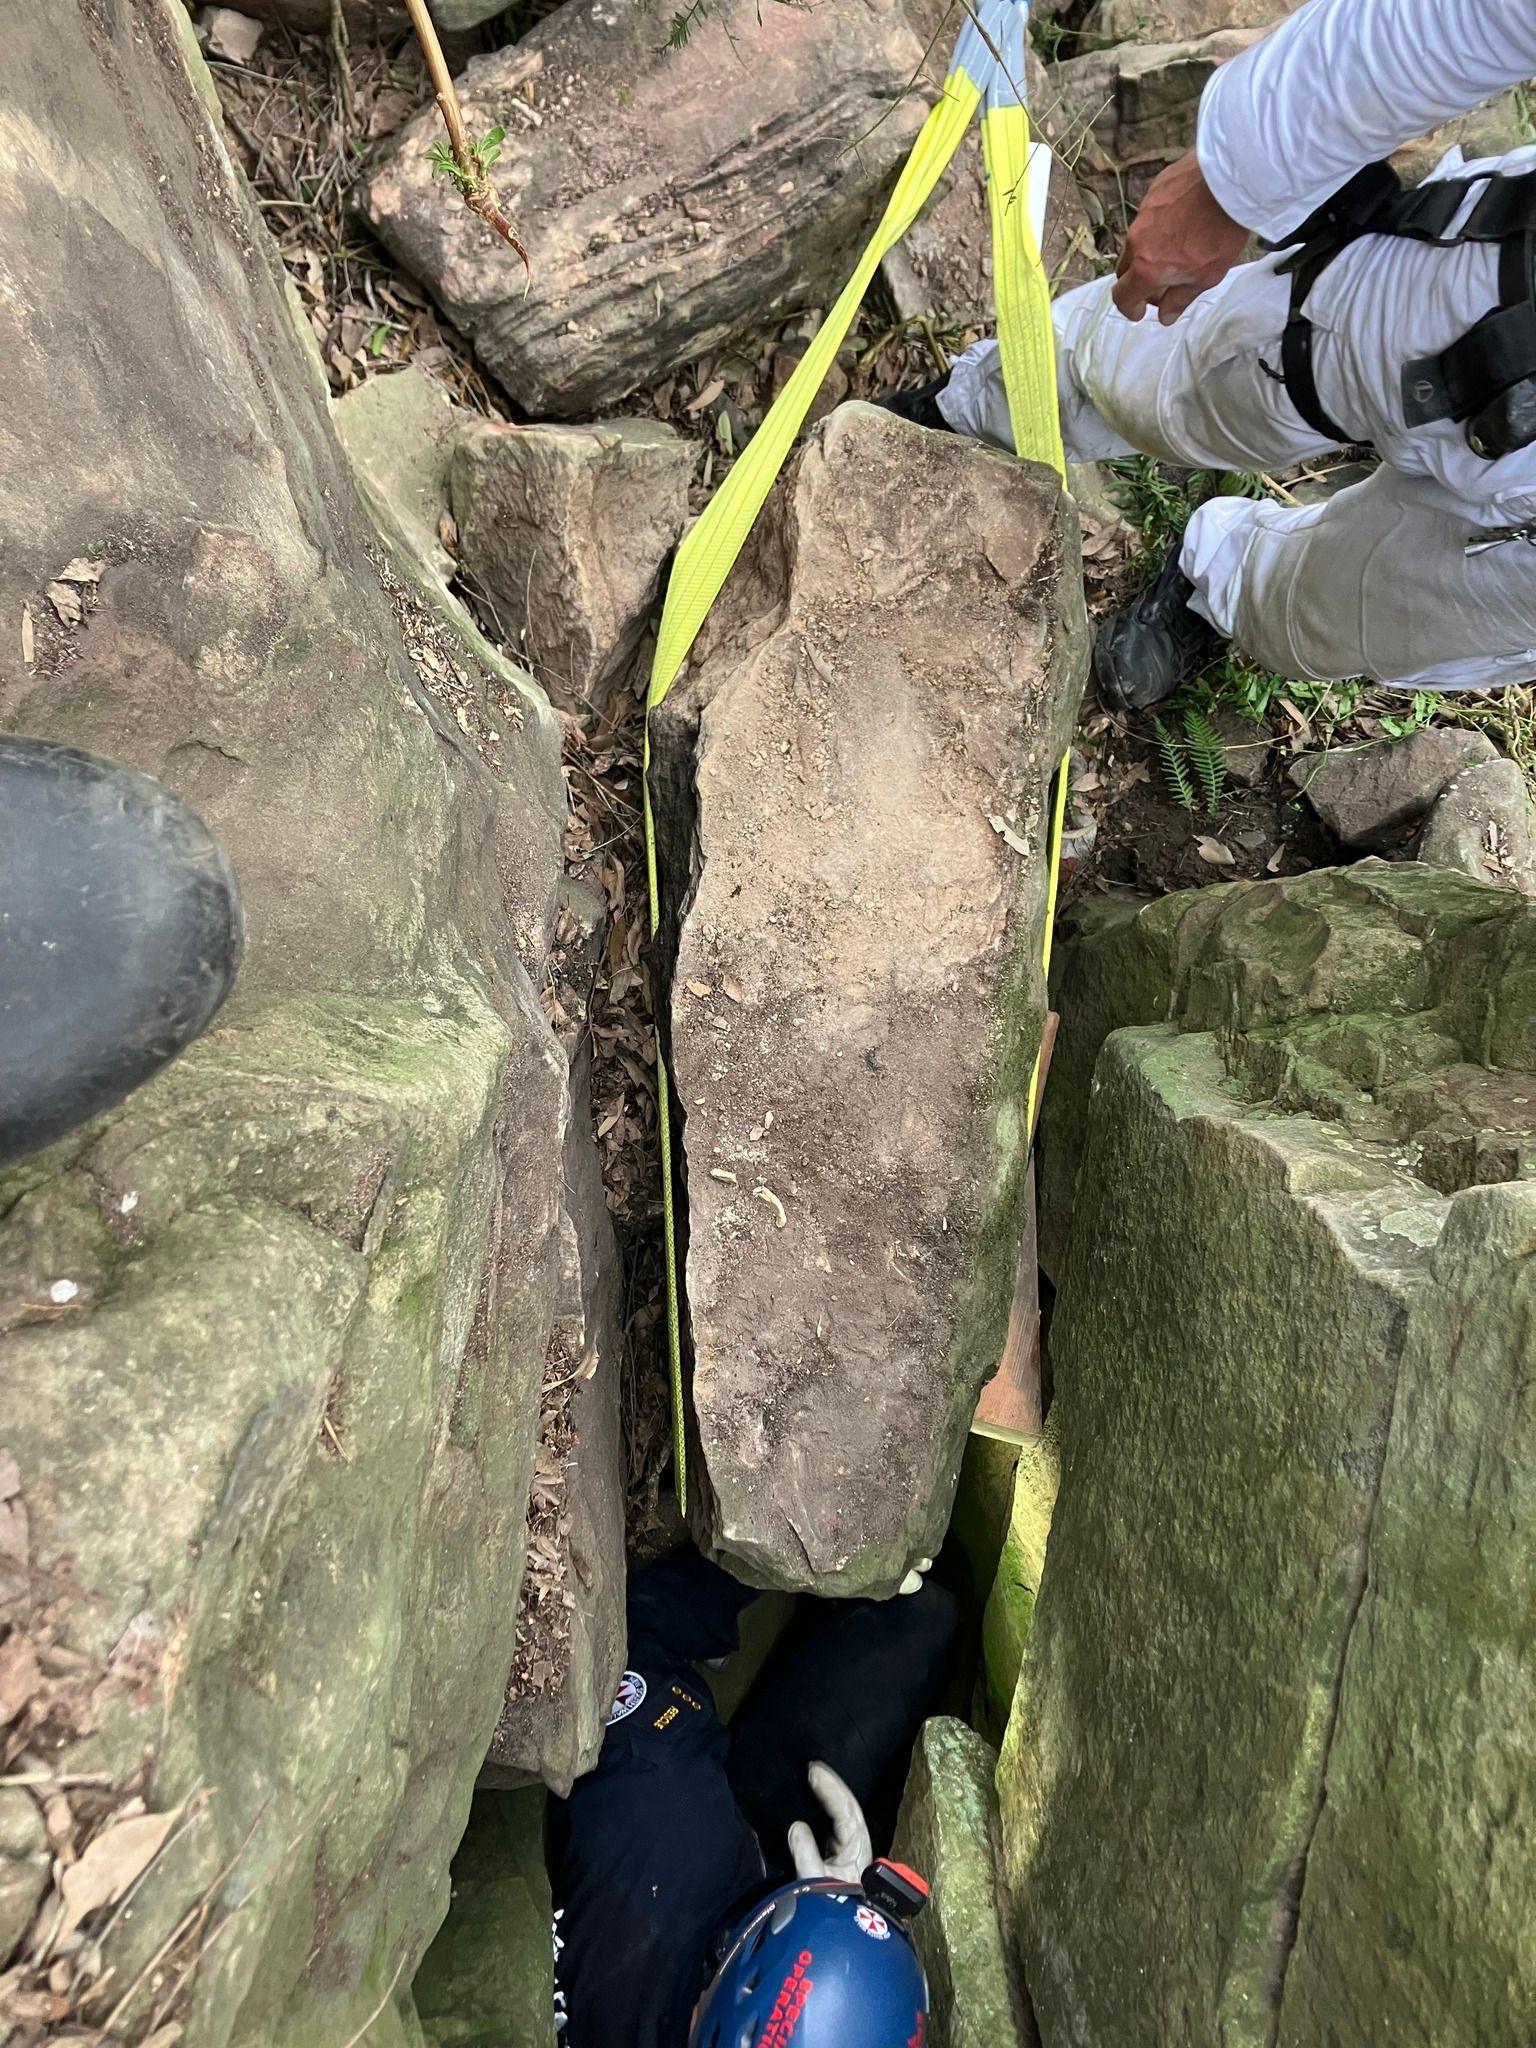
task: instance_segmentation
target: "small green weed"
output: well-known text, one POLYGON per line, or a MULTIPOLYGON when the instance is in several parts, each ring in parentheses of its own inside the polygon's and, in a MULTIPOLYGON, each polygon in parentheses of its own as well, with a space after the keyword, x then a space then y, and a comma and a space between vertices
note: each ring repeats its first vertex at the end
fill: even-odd
MULTIPOLYGON (((448 176, 466 194, 477 189, 477 180, 460 168, 448 139, 439 138, 428 151, 428 159, 435 173, 448 176)), ((470 144, 471 155, 479 171, 479 180, 483 181, 501 154, 501 146, 505 138, 505 126, 499 125, 490 130, 481 139, 470 144)))
POLYGON ((1420 691, 1415 693, 1409 713, 1400 717, 1391 713, 1381 713, 1380 721, 1383 730, 1391 739, 1400 739, 1429 725, 1443 701, 1437 692, 1420 691))

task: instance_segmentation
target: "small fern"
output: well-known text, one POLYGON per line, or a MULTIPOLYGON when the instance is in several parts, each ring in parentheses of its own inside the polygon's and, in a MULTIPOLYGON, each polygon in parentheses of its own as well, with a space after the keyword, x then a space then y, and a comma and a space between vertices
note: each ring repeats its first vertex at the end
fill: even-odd
POLYGON ((1152 722, 1156 735, 1164 775, 1171 795, 1181 808, 1192 817, 1195 813, 1197 805, 1195 787, 1186 761, 1184 743, 1170 731, 1160 716, 1154 714, 1152 722))
POLYGON ((1183 719, 1189 765, 1205 797, 1205 814, 1208 819, 1215 817, 1226 783, 1226 761, 1224 744, 1203 708, 1192 704, 1184 710, 1183 719))

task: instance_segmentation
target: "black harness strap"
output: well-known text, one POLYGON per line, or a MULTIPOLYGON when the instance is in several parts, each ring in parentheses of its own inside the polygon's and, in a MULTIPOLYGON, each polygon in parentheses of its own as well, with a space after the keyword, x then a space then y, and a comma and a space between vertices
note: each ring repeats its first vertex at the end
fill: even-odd
POLYGON ((1474 450, 1491 458, 1523 444, 1513 415, 1536 417, 1536 170, 1439 180, 1405 190, 1387 163, 1368 165, 1319 208, 1280 246, 1296 248, 1284 267, 1292 279, 1289 316, 1281 340, 1281 375, 1294 408, 1319 435, 1342 444, 1357 438, 1339 426, 1322 404, 1316 384, 1313 323, 1305 316, 1304 303, 1321 272, 1353 241, 1376 233, 1448 248, 1466 243, 1499 243, 1499 305, 1439 355, 1408 361, 1402 371, 1403 412, 1409 426, 1447 419, 1471 421, 1467 436, 1474 450), (1453 224, 1475 192, 1465 219, 1453 233, 1453 224))

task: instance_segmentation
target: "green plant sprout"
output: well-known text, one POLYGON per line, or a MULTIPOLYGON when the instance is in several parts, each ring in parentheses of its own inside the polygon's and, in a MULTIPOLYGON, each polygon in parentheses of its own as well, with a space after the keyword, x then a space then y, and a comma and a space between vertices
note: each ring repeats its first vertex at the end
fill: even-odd
POLYGON ((505 138, 505 127, 498 124, 477 141, 469 143, 470 168, 462 168, 456 158, 451 144, 447 138, 439 138, 428 152, 428 158, 434 173, 448 176, 468 199, 477 185, 486 179, 491 168, 501 155, 501 146, 505 138))

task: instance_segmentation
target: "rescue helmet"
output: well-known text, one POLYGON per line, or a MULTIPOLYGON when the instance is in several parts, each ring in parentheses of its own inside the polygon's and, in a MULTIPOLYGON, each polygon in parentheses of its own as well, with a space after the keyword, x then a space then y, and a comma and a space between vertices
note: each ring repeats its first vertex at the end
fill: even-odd
POLYGON ((901 1867, 881 1863, 867 1872, 861 1885, 834 1878, 796 1880, 764 1896, 728 1934, 721 1960, 696 2009, 688 2048, 924 2048, 929 1998, 924 1971, 901 1920, 926 1899, 926 1885, 901 1867))

